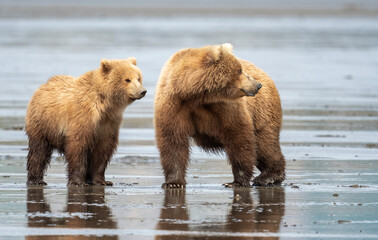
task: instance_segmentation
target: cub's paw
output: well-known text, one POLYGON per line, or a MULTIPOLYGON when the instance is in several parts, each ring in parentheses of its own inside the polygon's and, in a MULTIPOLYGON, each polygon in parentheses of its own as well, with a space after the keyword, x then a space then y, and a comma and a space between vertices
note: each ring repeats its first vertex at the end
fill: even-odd
POLYGON ((227 188, 246 188, 244 187, 250 188, 251 186, 249 182, 244 183, 240 183, 233 182, 229 183, 225 183, 221 185, 227 188))
POLYGON ((253 186, 267 186, 269 187, 280 186, 282 182, 285 178, 283 174, 281 175, 271 175, 262 173, 253 180, 253 186))
POLYGON ((27 185, 29 186, 40 185, 47 185, 47 183, 42 180, 38 180, 40 181, 27 181, 27 185))
POLYGON ((163 189, 183 189, 187 186, 184 184, 168 183, 163 183, 162 186, 163 189))

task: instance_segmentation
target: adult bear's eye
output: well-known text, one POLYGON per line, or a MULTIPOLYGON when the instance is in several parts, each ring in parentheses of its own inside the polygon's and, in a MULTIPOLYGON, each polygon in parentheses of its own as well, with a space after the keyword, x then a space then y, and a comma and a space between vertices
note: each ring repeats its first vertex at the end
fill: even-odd
POLYGON ((125 79, 126 82, 131 82, 131 80, 129 79, 125 79))
POLYGON ((242 70, 241 69, 238 71, 239 75, 243 74, 242 73, 242 70))

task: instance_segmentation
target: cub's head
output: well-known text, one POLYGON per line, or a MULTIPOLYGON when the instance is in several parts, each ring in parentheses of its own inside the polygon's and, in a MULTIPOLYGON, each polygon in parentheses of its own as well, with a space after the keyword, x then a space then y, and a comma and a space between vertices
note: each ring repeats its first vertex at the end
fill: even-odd
POLYGON ((213 86, 224 94, 224 97, 232 99, 239 98, 245 96, 255 96, 258 92, 262 85, 245 72, 241 63, 233 54, 233 46, 228 43, 224 43, 226 44, 209 46, 202 48, 203 54, 202 59, 202 63, 209 73, 208 79, 213 86))
POLYGON ((113 60, 103 59, 101 60, 100 71, 107 84, 110 89, 111 94, 116 101, 130 101, 140 99, 144 97, 147 91, 142 85, 142 75, 140 69, 136 65, 136 60, 133 56, 129 58, 120 60, 113 60))

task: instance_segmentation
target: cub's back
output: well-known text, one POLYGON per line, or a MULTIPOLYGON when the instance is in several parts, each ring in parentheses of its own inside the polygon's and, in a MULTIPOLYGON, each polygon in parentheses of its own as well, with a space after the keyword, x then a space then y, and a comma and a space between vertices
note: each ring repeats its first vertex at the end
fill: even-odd
POLYGON ((63 90, 64 91, 66 91, 66 89, 69 89, 74 87, 75 82, 77 79, 76 77, 65 75, 58 75, 51 77, 45 84, 41 85, 39 89, 37 89, 37 91, 41 90, 50 91, 56 91, 56 93, 58 93, 63 90))
POLYGON ((39 87, 35 92, 29 103, 25 119, 26 125, 26 132, 28 132, 29 126, 41 125, 45 125, 47 128, 51 123, 51 122, 59 119, 61 120, 66 118, 65 113, 65 109, 70 105, 71 95, 74 88, 75 82, 77 78, 70 76, 61 75, 57 75, 52 77, 44 84, 39 87))

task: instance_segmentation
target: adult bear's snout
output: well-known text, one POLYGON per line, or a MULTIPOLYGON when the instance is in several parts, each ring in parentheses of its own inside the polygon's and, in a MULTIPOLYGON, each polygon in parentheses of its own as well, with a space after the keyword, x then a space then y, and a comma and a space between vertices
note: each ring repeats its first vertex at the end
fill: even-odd
POLYGON ((255 94, 257 94, 260 89, 262 88, 262 84, 260 83, 259 82, 256 86, 256 90, 255 94))
POLYGON ((251 81, 248 85, 248 86, 241 88, 241 91, 245 93, 246 96, 255 96, 262 87, 262 84, 258 82, 255 80, 251 81))

